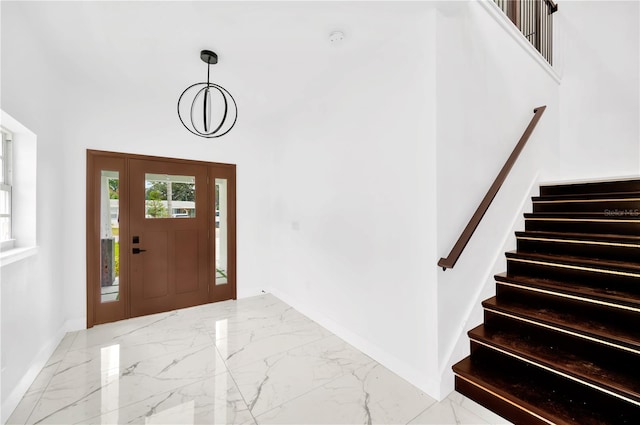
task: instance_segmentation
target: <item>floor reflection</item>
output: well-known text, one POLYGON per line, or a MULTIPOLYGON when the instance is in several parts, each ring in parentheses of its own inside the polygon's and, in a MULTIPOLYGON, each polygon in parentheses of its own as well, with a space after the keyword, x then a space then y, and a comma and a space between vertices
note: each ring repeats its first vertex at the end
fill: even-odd
POLYGON ((120 344, 113 345, 101 348, 101 413, 103 413, 102 424, 111 423, 109 424, 118 423, 119 395, 120 352, 120 344))
MULTIPOLYGON (((224 373, 215 377, 214 399, 216 404, 214 412, 214 422, 217 424, 227 424, 227 402, 228 374, 224 373)), ((226 319, 216 321, 216 338, 218 349, 222 359, 226 359, 228 355, 228 320, 226 319)), ((216 370, 223 370, 217 368, 224 368, 225 364, 216 364, 216 370)), ((218 358, 216 358, 216 362, 224 363, 218 358)))

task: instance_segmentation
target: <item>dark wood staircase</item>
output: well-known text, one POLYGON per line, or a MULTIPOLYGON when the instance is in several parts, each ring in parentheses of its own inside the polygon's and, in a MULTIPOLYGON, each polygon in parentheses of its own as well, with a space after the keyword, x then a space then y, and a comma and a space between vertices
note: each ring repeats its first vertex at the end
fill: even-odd
POLYGON ((518 250, 507 253, 507 272, 496 275, 496 296, 483 301, 484 323, 468 332, 471 345, 471 355, 454 365, 456 390, 516 424, 640 424, 640 179, 546 186, 540 188, 540 197, 533 197, 533 213, 525 215, 525 232, 516 232, 518 250))

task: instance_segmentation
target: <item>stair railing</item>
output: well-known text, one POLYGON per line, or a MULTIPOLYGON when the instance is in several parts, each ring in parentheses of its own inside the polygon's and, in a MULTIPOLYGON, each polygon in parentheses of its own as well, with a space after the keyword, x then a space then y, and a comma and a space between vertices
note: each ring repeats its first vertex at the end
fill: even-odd
POLYGON ((558 5, 552 0, 493 0, 527 39, 542 55, 547 60, 549 64, 553 64, 553 14, 558 11, 558 5))
POLYGON ((438 265, 444 269, 453 268, 488 209, 516 161, 545 110, 547 105, 538 107, 533 110, 534 115, 519 141, 477 209, 450 252, 446 258, 442 258, 438 261, 438 265))

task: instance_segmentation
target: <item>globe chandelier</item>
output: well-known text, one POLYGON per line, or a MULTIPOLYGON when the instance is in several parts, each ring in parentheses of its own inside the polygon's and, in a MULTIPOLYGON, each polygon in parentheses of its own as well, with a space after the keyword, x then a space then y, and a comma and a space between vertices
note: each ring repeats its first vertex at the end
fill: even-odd
POLYGON ((200 57, 207 65, 207 81, 193 84, 183 91, 179 98, 177 107, 179 119, 186 129, 198 136, 206 138, 216 138, 227 134, 234 126, 237 120, 238 111, 236 102, 232 95, 223 87, 210 81, 210 67, 218 62, 217 54, 209 50, 201 50, 200 57))

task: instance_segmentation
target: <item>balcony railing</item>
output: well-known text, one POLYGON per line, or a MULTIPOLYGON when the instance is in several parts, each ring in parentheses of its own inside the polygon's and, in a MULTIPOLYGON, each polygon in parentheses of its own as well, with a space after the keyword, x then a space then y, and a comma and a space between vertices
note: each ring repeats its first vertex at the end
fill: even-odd
POLYGON ((500 7, 509 18, 529 41, 542 55, 552 66, 553 63, 553 15, 558 9, 558 5, 551 0, 494 0, 496 4, 500 7))

